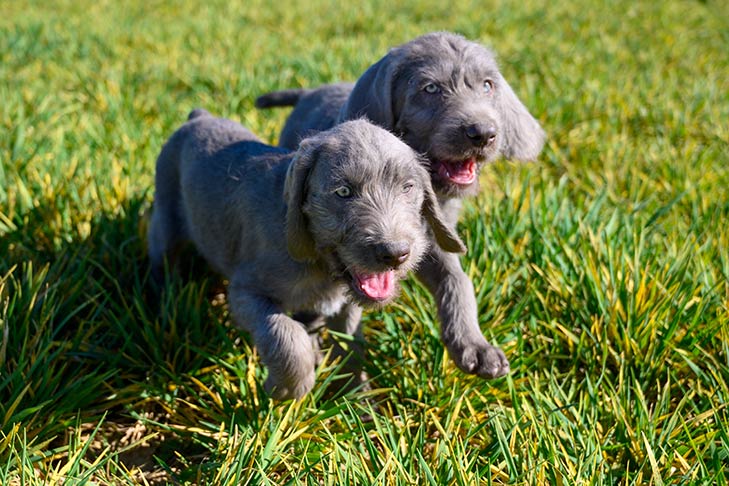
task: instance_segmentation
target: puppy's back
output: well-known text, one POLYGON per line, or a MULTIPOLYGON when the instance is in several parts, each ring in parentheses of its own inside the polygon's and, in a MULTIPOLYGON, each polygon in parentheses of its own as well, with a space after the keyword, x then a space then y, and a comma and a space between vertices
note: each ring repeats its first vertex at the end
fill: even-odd
POLYGON ((202 113, 192 117, 181 129, 180 170, 180 197, 190 237, 198 249, 217 270, 225 273, 244 258, 240 249, 266 248, 277 245, 262 236, 274 234, 278 240, 283 238, 284 207, 282 193, 289 151, 264 144, 250 131, 236 122, 202 113), (274 226, 265 232, 261 226, 274 226))
POLYGON ((341 108, 346 102, 354 86, 354 83, 338 83, 321 86, 308 91, 300 97, 282 130, 278 146, 294 150, 298 147, 301 140, 316 133, 326 130, 336 125, 341 108))

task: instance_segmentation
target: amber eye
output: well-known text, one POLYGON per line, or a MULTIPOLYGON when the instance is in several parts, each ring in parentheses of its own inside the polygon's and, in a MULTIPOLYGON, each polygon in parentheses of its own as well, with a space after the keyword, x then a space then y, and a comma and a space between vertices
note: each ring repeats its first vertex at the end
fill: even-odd
POLYGON ((429 83, 423 87, 423 89, 426 93, 431 94, 435 94, 440 92, 440 88, 435 84, 433 83, 429 83))
POLYGON ((484 92, 487 94, 491 94, 494 88, 493 82, 490 80, 485 80, 484 83, 484 92))
POLYGON ((352 191, 350 187, 346 185, 340 187, 335 190, 336 195, 342 198, 347 198, 351 197, 352 193, 352 191))

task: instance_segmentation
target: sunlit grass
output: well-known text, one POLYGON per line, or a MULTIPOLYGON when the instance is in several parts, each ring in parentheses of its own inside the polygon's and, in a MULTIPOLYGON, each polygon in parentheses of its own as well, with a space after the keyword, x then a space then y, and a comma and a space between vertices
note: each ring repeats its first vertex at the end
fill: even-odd
POLYGON ((0 484, 431 484, 721 484, 727 481, 729 458, 729 196, 729 21, 720 2, 621 3, 373 1, 355 8, 317 1, 285 5, 255 0, 247 2, 4 2, 0 19, 0 355, 0 484), (273 143, 287 112, 254 110, 254 97, 271 89, 354 79, 389 48, 427 31, 454 30, 495 48, 503 74, 549 133, 547 145, 537 164, 496 163, 482 173, 482 195, 467 204, 459 229, 469 248, 462 261, 476 288, 483 334, 507 351, 513 370, 509 377, 488 383, 458 372, 443 348, 432 298, 412 280, 397 303, 365 317, 372 391, 331 397, 325 386, 340 373, 337 363, 324 362, 313 393, 301 402, 272 403, 261 388, 265 373, 247 335, 232 328, 214 277, 197 265, 170 279, 161 295, 150 285, 144 238, 152 195, 154 161, 162 143, 196 105, 240 121, 273 143))

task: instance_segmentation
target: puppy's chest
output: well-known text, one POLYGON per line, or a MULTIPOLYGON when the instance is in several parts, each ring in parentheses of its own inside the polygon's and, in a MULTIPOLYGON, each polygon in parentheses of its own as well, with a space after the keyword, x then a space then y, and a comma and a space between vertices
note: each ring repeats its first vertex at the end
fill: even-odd
POLYGON ((288 297, 283 304, 287 311, 298 311, 305 310, 315 312, 324 316, 329 316, 338 312, 347 301, 347 286, 342 282, 338 282, 333 280, 327 276, 317 275, 308 275, 292 283, 288 297))

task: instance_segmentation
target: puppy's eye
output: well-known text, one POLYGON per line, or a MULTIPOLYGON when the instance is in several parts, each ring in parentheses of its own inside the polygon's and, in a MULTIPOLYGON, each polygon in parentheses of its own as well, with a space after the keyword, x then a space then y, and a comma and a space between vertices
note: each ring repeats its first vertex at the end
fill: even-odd
POLYGON ((347 198, 351 197, 352 193, 352 191, 350 187, 346 185, 336 188, 335 193, 336 195, 342 198, 347 198))
POLYGON ((491 94, 494 88, 493 82, 490 80, 485 80, 483 85, 484 93, 489 94, 491 94))
POLYGON ((413 187, 413 183, 409 182, 405 184, 404 184, 402 188, 402 192, 405 194, 410 193, 413 187))
POLYGON ((435 94, 440 92, 440 89, 436 84, 432 83, 427 83, 423 88, 424 91, 429 94, 435 94))

